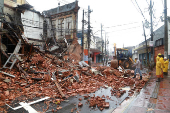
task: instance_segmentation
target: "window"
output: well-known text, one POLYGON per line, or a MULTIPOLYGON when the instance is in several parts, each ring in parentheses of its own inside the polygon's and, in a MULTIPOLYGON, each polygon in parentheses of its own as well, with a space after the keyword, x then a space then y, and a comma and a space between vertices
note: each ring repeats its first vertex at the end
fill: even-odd
POLYGON ((66 20, 66 26, 65 24, 66 31, 66 35, 71 35, 72 27, 72 17, 67 17, 66 20))
POLYGON ((60 19, 58 21, 58 28, 57 33, 58 31, 58 36, 64 36, 64 18, 60 19))
POLYGON ((160 45, 163 45, 163 38, 161 38, 160 41, 160 45))

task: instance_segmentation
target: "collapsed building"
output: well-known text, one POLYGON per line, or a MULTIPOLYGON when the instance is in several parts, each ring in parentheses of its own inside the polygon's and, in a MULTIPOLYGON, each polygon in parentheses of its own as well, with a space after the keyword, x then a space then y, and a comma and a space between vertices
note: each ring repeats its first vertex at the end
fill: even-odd
MULTIPOLYGON (((2 24, 1 32, 2 36, 1 38, 2 40, 2 50, 7 53, 11 53, 13 52, 18 40, 21 39, 23 44, 22 43, 21 49, 22 47, 21 53, 24 54, 24 51, 29 51, 30 46, 27 49, 26 43, 29 45, 33 45, 33 47, 37 47, 42 51, 47 51, 52 52, 57 49, 59 50, 55 53, 62 53, 63 50, 67 48, 76 37, 78 13, 79 7, 78 8, 78 3, 77 1, 69 4, 52 9, 48 11, 44 11, 41 15, 41 13, 34 10, 32 6, 25 2, 26 4, 16 5, 19 3, 11 2, 7 1, 9 0, 5 0, 4 3, 4 9, 2 13, 1 14, 3 15, 1 20, 2 24)), ((1 63, 4 64, 4 62, 1 63)), ((1 60, 4 61, 6 60, 1 60)))

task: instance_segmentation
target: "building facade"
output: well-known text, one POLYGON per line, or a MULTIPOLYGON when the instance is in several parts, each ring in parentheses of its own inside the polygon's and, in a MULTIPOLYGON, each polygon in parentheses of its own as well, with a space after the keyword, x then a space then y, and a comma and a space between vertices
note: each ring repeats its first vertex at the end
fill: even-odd
POLYGON ((59 6, 56 8, 45 11, 43 11, 43 13, 47 18, 48 16, 51 20, 53 33, 54 37, 56 37, 56 39, 64 38, 69 39, 77 38, 76 37, 77 30, 78 28, 78 9, 79 11, 78 1, 75 1, 75 2, 68 4, 67 4, 63 6, 59 6))
MULTIPOLYGON (((100 39, 102 38, 96 36, 92 36, 91 38, 90 45, 90 56, 92 59, 92 63, 98 63, 102 62, 101 47, 101 43, 100 45, 101 41, 100 39)), ((87 30, 85 30, 84 33, 84 61, 88 61, 88 54, 86 54, 86 51, 88 51, 88 42, 87 38, 88 40, 87 35, 87 30)), ((78 43, 82 45, 82 31, 78 31, 77 33, 78 41, 79 42, 81 43, 78 43)))
MULTIPOLYGON (((159 53, 164 54, 164 25, 158 28, 158 29, 154 31, 153 42, 153 49, 154 61, 156 64, 156 58, 159 53)), ((139 57, 139 59, 141 59, 143 65, 145 65, 146 61, 147 61, 146 46, 145 41, 136 46, 134 50, 132 51, 136 51, 139 57)), ((168 56, 170 60, 170 19, 168 16, 168 56)), ((147 40, 148 49, 149 55, 149 63, 151 60, 151 47, 149 47, 149 43, 151 40, 151 38, 150 38, 148 39, 147 40)))
POLYGON ((146 40, 147 42, 148 55, 147 57, 146 43, 145 41, 144 41, 138 45, 137 45, 133 51, 136 51, 134 52, 135 54, 134 55, 138 56, 139 60, 141 61, 143 65, 147 66, 147 61, 149 56, 149 63, 151 60, 151 53, 150 52, 151 48, 149 47, 149 43, 151 39, 152 38, 150 38, 146 40))

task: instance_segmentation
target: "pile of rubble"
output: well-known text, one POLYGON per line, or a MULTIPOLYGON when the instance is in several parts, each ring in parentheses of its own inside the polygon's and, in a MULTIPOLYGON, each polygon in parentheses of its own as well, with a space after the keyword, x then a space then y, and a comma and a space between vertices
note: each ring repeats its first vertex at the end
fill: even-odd
MULTIPOLYGON (((133 94, 135 90, 139 92, 142 87, 143 87, 147 80, 148 79, 139 81, 138 79, 133 79, 130 77, 134 71, 124 71, 120 72, 119 70, 109 67, 102 66, 94 67, 90 67, 86 64, 84 62, 80 62, 81 58, 82 51, 81 50, 81 46, 74 40, 67 50, 65 51, 63 55, 59 57, 48 53, 44 53, 39 51, 33 51, 29 57, 29 59, 26 55, 22 57, 23 61, 21 62, 17 62, 15 67, 11 70, 7 69, 2 69, 3 73, 0 73, 0 106, 4 106, 6 102, 6 104, 11 104, 15 100, 21 101, 31 99, 37 98, 37 97, 41 98, 47 96, 51 98, 53 103, 57 103, 60 104, 64 99, 69 97, 79 95, 77 94, 83 95, 92 93, 98 90, 99 88, 107 86, 112 87, 111 94, 117 96, 118 98, 126 92, 120 88, 134 85, 134 87, 129 91, 129 95, 133 94), (15 77, 7 76, 9 75, 13 75, 15 77), (18 65, 20 68, 16 68, 18 65), (86 66, 81 65, 85 64, 86 66)), ((104 98, 97 96, 96 98, 95 96, 88 99, 89 105, 95 107, 95 106, 100 107, 100 110, 102 110, 109 107, 109 103, 105 102, 104 98)), ((62 109, 58 105, 57 110, 62 109)), ((78 106, 83 106, 80 102, 78 106)), ((85 96, 86 99, 90 96, 85 96)))

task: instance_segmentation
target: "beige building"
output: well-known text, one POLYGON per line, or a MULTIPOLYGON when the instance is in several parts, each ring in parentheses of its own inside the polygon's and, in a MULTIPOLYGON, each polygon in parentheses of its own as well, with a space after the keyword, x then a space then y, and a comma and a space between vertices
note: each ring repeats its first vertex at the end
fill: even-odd
POLYGON ((56 39, 64 38, 68 39, 72 38, 70 39, 76 38, 77 29, 78 25, 78 9, 79 11, 78 1, 75 1, 75 2, 68 4, 67 4, 63 6, 59 6, 56 8, 48 10, 43 12, 46 16, 46 17, 50 17, 52 22, 53 35, 57 38, 56 39))

